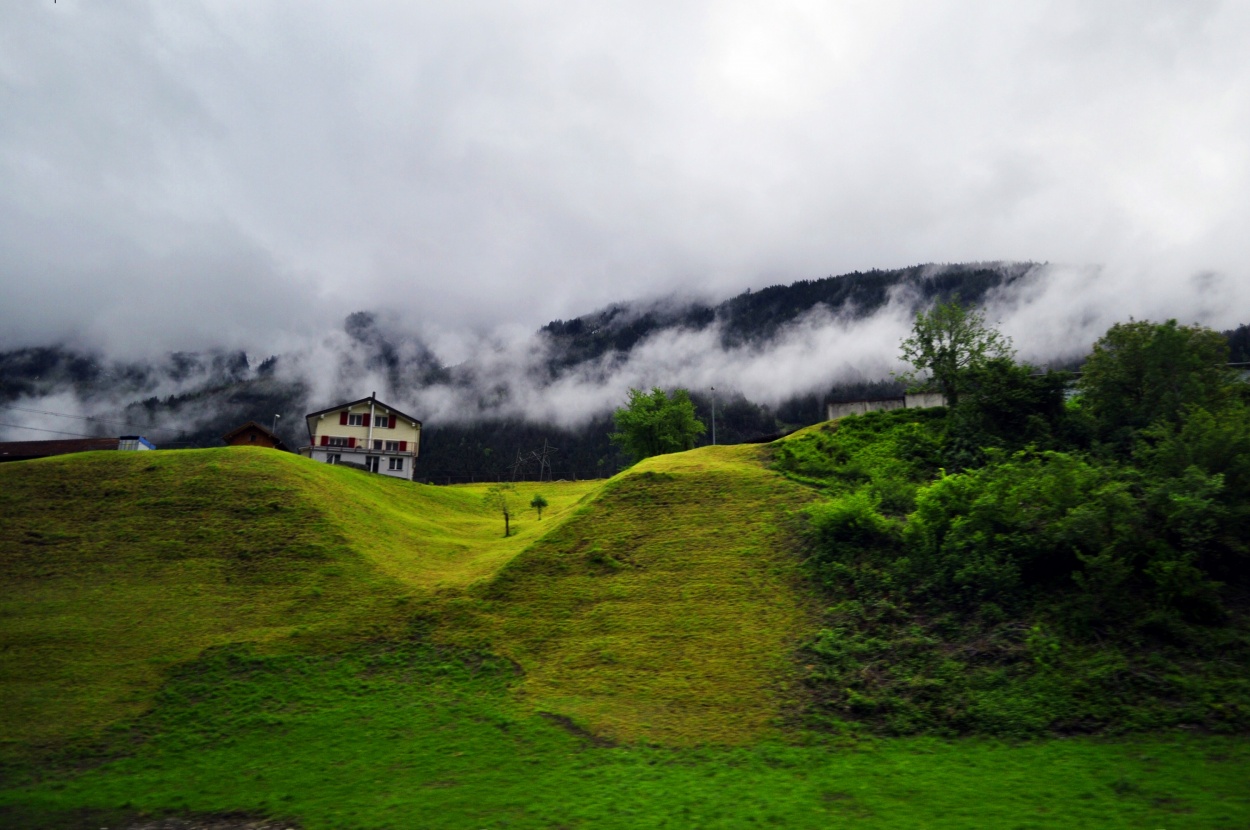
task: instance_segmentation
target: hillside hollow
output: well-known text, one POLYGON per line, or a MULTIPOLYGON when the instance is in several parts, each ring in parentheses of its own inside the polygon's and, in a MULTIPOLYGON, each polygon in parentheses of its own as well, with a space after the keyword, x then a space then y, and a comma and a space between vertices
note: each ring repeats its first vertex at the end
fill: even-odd
POLYGON ((171 669, 213 649, 242 644, 269 654, 330 653, 362 641, 420 636, 440 646, 475 649, 512 660, 521 675, 512 692, 526 708, 563 719, 607 741, 642 741, 676 745, 749 742, 776 730, 798 695, 792 663, 797 643, 815 624, 786 536, 786 516, 811 498, 809 491, 768 470, 761 446, 719 446, 650 459, 609 480, 515 484, 518 506, 540 493, 548 502, 540 520, 533 509, 518 509, 505 539, 502 520, 482 503, 488 484, 445 486, 414 484, 266 450, 237 448, 131 454, 92 453, 0 466, 1 613, 0 678, 7 704, 0 712, 0 730, 9 744, 50 744, 89 735, 147 710, 171 669))

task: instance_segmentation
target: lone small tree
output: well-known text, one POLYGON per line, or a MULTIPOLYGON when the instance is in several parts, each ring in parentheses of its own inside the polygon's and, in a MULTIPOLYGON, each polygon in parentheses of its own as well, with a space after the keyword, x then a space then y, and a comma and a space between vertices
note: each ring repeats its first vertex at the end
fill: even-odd
POLYGON ((488 489, 483 498, 483 503, 488 509, 502 514, 505 524, 505 537, 510 536, 510 519, 514 509, 516 490, 511 484, 499 484, 488 489))
POLYGON ((615 411, 614 418, 617 431, 611 435, 611 440, 639 461, 650 456, 693 449, 695 440, 706 431, 705 425, 696 417, 693 403, 687 390, 678 387, 669 395, 656 386, 649 393, 638 389, 630 389, 627 405, 615 411))
POLYGON ((957 406, 963 375, 968 369, 986 364, 990 360, 1000 358, 1011 359, 1014 355, 1010 339, 985 323, 984 312, 963 307, 956 299, 934 306, 930 311, 917 313, 911 335, 901 342, 901 357, 913 366, 915 370, 899 375, 900 379, 913 384, 928 380, 936 384, 945 397, 948 406, 957 406))
POLYGON ((547 500, 540 494, 536 494, 532 499, 530 503, 530 507, 536 510, 538 515, 538 520, 541 520, 542 510, 548 506, 547 500))

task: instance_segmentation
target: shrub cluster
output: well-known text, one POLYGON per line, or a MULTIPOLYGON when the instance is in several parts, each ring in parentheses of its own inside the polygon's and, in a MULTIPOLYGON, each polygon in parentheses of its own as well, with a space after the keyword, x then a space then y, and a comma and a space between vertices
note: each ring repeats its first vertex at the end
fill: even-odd
POLYGON ((1065 401, 1066 378, 997 359, 966 370, 959 404, 948 412, 899 410, 843 419, 781 445, 774 461, 779 471, 822 488, 829 498, 804 512, 810 571, 829 598, 825 628, 805 649, 820 716, 866 723, 889 732, 980 732, 1020 735, 1049 730, 1109 730, 1191 724, 1228 730, 1250 727, 1250 629, 1246 615, 1250 565, 1250 420, 1245 387, 1213 361, 1221 356, 1201 329, 1134 322, 1115 327, 1100 341, 1072 400, 1065 401))

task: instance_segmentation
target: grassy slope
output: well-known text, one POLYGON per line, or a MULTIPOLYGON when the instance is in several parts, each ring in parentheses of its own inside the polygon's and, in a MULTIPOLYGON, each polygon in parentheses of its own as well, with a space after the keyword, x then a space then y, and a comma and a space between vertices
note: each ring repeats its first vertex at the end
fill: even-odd
POLYGON ((617 740, 648 740, 677 745, 705 742, 740 743, 756 739, 778 721, 793 696, 791 656, 800 637, 812 629, 805 595, 781 527, 787 511, 804 503, 809 493, 763 468, 758 446, 714 447, 646 460, 615 479, 554 532, 548 534, 448 615, 442 636, 455 643, 485 647, 514 659, 526 673, 520 692, 539 709, 567 716, 598 735, 617 740))
POLYGON ((112 827, 127 813, 237 811, 291 818, 304 827, 794 826, 1234 827, 1250 821, 1244 741, 1183 737, 1118 742, 1054 741, 1016 747, 977 742, 896 741, 832 747, 754 743, 787 704, 790 649, 810 623, 779 528, 784 512, 807 494, 761 469, 756 448, 715 448, 649 461, 612 482, 541 486, 552 507, 540 523, 525 514, 516 537, 502 539, 500 519, 481 508, 482 487, 424 488, 258 450, 95 455, 0 467, 0 728, 10 741, 54 740, 147 710, 113 735, 123 757, 85 772, 45 770, 42 780, 0 791, 0 825, 112 827), (490 645, 524 668, 416 645, 402 636, 415 611, 443 613, 435 632, 445 640, 490 645), (737 748, 598 748, 533 709, 571 716, 601 734, 671 743, 745 744, 737 748))
POLYGON ((0 826, 94 830, 127 826, 127 814, 246 812, 310 830, 364 830, 368 828, 740 828, 755 827, 820 828, 1245 828, 1250 815, 1245 779, 1250 747, 1233 739, 1170 734, 1110 742, 1088 740, 1042 741, 1016 746, 990 741, 896 740, 802 746, 765 742, 738 748, 599 747, 516 705, 507 690, 514 676, 504 661, 460 661, 423 646, 380 647, 324 657, 257 657, 234 651, 217 651, 177 672, 153 712, 135 726, 142 740, 127 757, 82 773, 0 793, 0 826))
MULTIPOLYGON (((169 667, 212 646, 241 642, 260 643, 271 649, 332 650, 345 641, 394 630, 407 624, 406 601, 417 589, 467 583, 503 563, 540 532, 539 522, 521 520, 517 536, 502 539, 502 522, 482 509, 478 490, 425 487, 262 450, 233 448, 192 452, 127 454, 96 453, 0 466, 0 687, 0 737, 7 741, 41 743, 92 730, 145 709, 169 667)), ((596 484, 544 485, 552 523, 596 484)))
POLYGON ((611 482, 519 484, 516 502, 524 506, 540 490, 550 503, 541 522, 529 508, 513 519, 513 536, 502 538, 502 519, 481 505, 487 485, 433 488, 314 463, 288 455, 242 448, 142 455, 93 454, 0 466, 0 614, 1 735, 8 741, 39 743, 90 731, 145 710, 169 668, 212 646, 252 642, 272 651, 331 651, 355 639, 403 631, 416 607, 442 609, 439 634, 446 642, 487 646, 517 661, 526 673, 520 695, 543 711, 565 715, 608 737, 681 743, 750 741, 778 719, 792 694, 790 654, 810 623, 779 526, 786 511, 807 499, 806 491, 763 469, 756 447, 720 447, 650 460, 611 482), (524 553, 494 580, 491 575, 524 553))

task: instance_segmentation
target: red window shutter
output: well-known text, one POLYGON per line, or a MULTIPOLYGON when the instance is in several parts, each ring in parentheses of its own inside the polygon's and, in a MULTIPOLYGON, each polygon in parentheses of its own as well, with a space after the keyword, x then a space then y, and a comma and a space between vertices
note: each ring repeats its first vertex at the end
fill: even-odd
POLYGON ((370 414, 366 413, 362 417, 362 426, 366 427, 370 427, 370 414))
POLYGON ((407 452, 407 441, 400 440, 399 445, 399 452, 407 452))
POLYGON ((348 437, 348 448, 356 448, 356 439, 353 437, 348 437))
POLYGON ((347 411, 340 412, 340 425, 344 425, 344 426, 348 424, 348 415, 347 411))
POLYGON ((321 446, 328 446, 329 436, 322 434, 320 442, 321 446))
POLYGON ((396 426, 397 418, 393 412, 389 417, 388 428, 395 428, 396 426))

